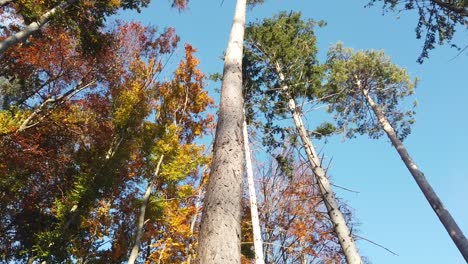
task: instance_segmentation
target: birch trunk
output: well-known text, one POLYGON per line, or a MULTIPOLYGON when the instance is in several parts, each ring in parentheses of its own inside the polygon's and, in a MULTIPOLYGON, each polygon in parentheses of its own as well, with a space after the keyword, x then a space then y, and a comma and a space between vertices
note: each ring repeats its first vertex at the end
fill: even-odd
POLYGON ((429 183, 421 170, 417 166, 407 151, 402 142, 398 137, 395 131, 387 119, 382 111, 369 94, 367 90, 362 88, 361 84, 358 80, 356 84, 361 91, 372 110, 377 117, 380 124, 395 148, 408 169, 429 203, 436 214, 442 223, 455 244, 466 261, 468 262, 468 241, 463 233, 449 212, 445 207, 429 183))
MULTIPOLYGON (((153 179, 150 179, 148 186, 143 198, 143 203, 140 208, 140 213, 138 219, 137 226, 137 230, 135 240, 135 242, 132 248, 131 253, 129 257, 128 264, 134 264, 138 256, 141 240, 143 233, 143 225, 144 227, 146 209, 148 205, 151 194, 154 184, 153 179)), ((153 178, 157 177, 159 173, 160 168, 164 155, 161 155, 154 173, 153 178)))
POLYGON ((60 10, 65 9, 77 0, 68 0, 61 3, 55 7, 51 9, 45 13, 35 22, 31 23, 22 30, 7 38, 0 42, 0 54, 4 53, 5 50, 12 46, 24 41, 31 35, 39 30, 45 25, 46 25, 52 16, 60 10))
MULTIPOLYGON (((327 209, 328 214, 332 223, 333 223, 334 229, 348 264, 363 264, 359 254, 354 240, 343 215, 340 210, 335 196, 331 188, 331 185, 320 162, 314 147, 308 136, 307 132, 300 116, 297 110, 295 100, 290 95, 288 85, 283 85, 282 89, 290 99, 288 102, 288 107, 292 114, 295 125, 303 144, 309 161, 318 183, 320 191, 327 209)), ((276 63, 276 70, 281 82, 284 82, 285 78, 281 70, 280 66, 276 63)))
POLYGON ((250 205, 251 209, 251 217, 252 223, 254 244, 255 260, 255 264, 264 264, 263 247, 263 243, 261 233, 259 218, 257 204, 257 200, 254 180, 251 154, 248 137, 247 125, 244 119, 243 126, 244 147, 245 153, 246 173, 247 177, 249 196, 250 205))
POLYGON ((204 202, 204 208, 202 217, 198 250, 199 264, 241 264, 240 240, 241 236, 241 209, 244 157, 242 130, 244 116, 243 111, 242 78, 242 60, 246 7, 246 0, 237 0, 235 14, 224 62, 224 68, 217 128, 215 139, 213 159, 204 202))

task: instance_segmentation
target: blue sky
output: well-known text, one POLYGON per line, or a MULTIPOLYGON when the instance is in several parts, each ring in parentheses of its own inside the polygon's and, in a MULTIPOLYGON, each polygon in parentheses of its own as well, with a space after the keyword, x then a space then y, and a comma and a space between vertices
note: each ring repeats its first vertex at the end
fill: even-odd
MULTIPOLYGON (((328 25, 324 28, 317 30, 318 45, 322 59, 330 45, 339 41, 355 49, 375 49, 384 50, 396 64, 406 68, 413 78, 418 76, 421 80, 416 92, 416 98, 419 103, 413 132, 405 142, 407 148, 461 228, 467 235, 468 231, 468 126, 466 115, 468 111, 468 53, 462 54, 453 60, 458 51, 448 45, 436 48, 430 55, 430 59, 422 65, 415 63, 423 42, 415 39, 414 29, 417 21, 415 12, 389 13, 382 17, 381 7, 364 8, 366 1, 343 1, 269 0, 267 3, 248 12, 248 21, 271 16, 283 10, 300 10, 304 17, 325 20, 328 25)), ((464 264, 463 259, 388 140, 384 138, 374 141, 364 136, 356 139, 343 141, 341 137, 333 137, 326 142, 316 142, 317 148, 323 149, 326 156, 333 159, 331 174, 333 183, 361 192, 357 194, 336 189, 337 195, 353 208, 356 220, 360 222, 359 235, 383 245, 400 255, 394 256, 382 249, 364 241, 358 241, 360 252, 374 263, 382 264, 391 263, 409 264, 414 263, 431 263, 464 264)), ((181 13, 169 7, 169 1, 155 1, 140 14, 132 13, 122 14, 121 18, 139 20, 159 27, 174 26, 184 42, 188 42, 197 48, 202 70, 206 73, 222 72, 222 62, 219 58, 226 48, 235 2, 234 0, 214 0, 192 0, 187 11, 181 13)), ((459 29, 456 41, 462 44, 468 44, 467 30, 459 29)), ((314 112, 306 117, 312 123, 314 112)), ((213 92, 214 99, 219 100, 219 96, 213 92)), ((218 85, 212 85, 208 88, 212 90, 218 85)))

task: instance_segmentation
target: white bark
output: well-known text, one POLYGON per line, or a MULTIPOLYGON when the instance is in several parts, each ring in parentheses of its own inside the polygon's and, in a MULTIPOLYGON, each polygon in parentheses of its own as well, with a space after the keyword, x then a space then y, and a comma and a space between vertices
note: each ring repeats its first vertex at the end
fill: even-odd
MULTIPOLYGON (((147 189, 143 197, 143 203, 140 208, 140 213, 138 218, 137 227, 134 245, 133 246, 129 257, 128 264, 134 264, 138 256, 141 240, 143 233, 143 228, 145 220, 145 215, 146 211, 154 184, 153 179, 150 179, 148 183, 147 189)), ((154 173, 153 178, 156 178, 159 173, 160 168, 164 155, 161 155, 154 173)))
POLYGON ((41 29, 49 21, 52 16, 60 10, 65 9, 77 0, 70 0, 63 2, 51 9, 45 13, 35 22, 31 23, 22 30, 7 38, 0 42, 0 54, 4 53, 5 50, 12 46, 24 41, 31 35, 41 29))
POLYGON ((245 159, 247 180, 248 184, 249 198, 251 210, 251 216, 253 232, 255 259, 255 264, 264 264, 263 247, 263 243, 261 235, 260 223, 259 218, 258 212, 256 192, 253 173, 253 168, 252 163, 251 152, 249 144, 248 134, 246 121, 244 119, 243 126, 244 147, 245 153, 245 159))
POLYGON ((242 181, 244 161, 244 155, 242 131, 243 121, 242 68, 242 60, 246 7, 246 0, 237 0, 236 9, 228 46, 226 52, 224 64, 223 81, 221 89, 221 97, 217 128, 214 146, 214 152, 210 175, 207 186, 202 217, 198 250, 198 259, 200 264, 241 264, 240 240, 241 236, 241 217, 242 181))
MULTIPOLYGON (((195 212, 190 225, 190 234, 193 235, 197 221, 198 215, 199 215, 199 211, 201 204, 201 197, 203 196, 204 188, 204 181, 203 177, 202 177, 197 195, 196 201, 195 204, 195 212)), ((191 262, 193 255, 193 251, 192 253, 193 247, 193 243, 190 243, 187 250, 187 260, 186 264, 191 264, 191 262)))
MULTIPOLYGON (((354 240, 343 215, 340 210, 335 196, 332 190, 331 185, 320 162, 314 147, 310 139, 300 116, 297 110, 295 100, 289 95, 289 87, 283 84, 282 88, 283 92, 290 98, 288 102, 288 107, 292 114, 295 125, 303 144, 312 169, 318 182, 319 188, 328 212, 330 219, 334 226, 334 230, 336 234, 348 264, 362 264, 362 260, 359 254, 354 240)), ((284 82, 285 78, 280 67, 277 63, 275 66, 281 82, 284 82)))
POLYGON ((427 180, 423 173, 412 159, 406 149, 382 111, 369 94, 367 90, 362 88, 360 81, 357 81, 357 85, 363 94, 367 102, 377 117, 380 124, 395 148, 416 182, 425 196, 427 200, 447 231, 466 261, 468 262, 468 241, 462 231, 449 212, 445 207, 427 180))
POLYGON ((89 83, 85 85, 80 84, 77 86, 68 91, 61 95, 55 98, 48 98, 22 122, 20 126, 17 130, 17 133, 21 132, 38 124, 38 122, 31 124, 31 121, 44 111, 49 104, 58 104, 65 100, 66 100, 72 97, 81 91, 95 84, 97 82, 93 80, 89 83))

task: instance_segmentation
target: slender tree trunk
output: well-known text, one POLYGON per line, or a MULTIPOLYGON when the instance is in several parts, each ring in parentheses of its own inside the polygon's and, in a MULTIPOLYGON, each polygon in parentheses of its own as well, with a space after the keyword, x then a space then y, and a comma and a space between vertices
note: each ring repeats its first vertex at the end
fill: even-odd
MULTIPOLYGON (((296 107, 296 101, 290 96, 288 86, 284 85, 282 89, 290 99, 289 98, 288 105, 290 111, 291 111, 296 128, 304 146, 309 161, 318 183, 320 191, 327 209, 330 219, 334 226, 334 230, 337 236, 342 249, 348 264, 359 264, 363 263, 359 254, 354 240, 343 215, 340 210, 335 196, 331 188, 331 185, 320 162, 314 147, 309 139, 308 134, 296 107)), ((286 79, 281 71, 280 65, 276 64, 276 70, 282 82, 286 79)))
POLYGON ((72 4, 78 0, 68 0, 61 3, 55 7, 51 9, 45 13, 35 22, 33 22, 27 26, 22 30, 7 38, 0 42, 0 54, 4 53, 4 51, 10 47, 19 43, 26 40, 29 36, 41 29, 45 25, 46 25, 52 16, 60 10, 65 9, 72 4))
POLYGON ((251 210, 251 217, 252 223, 254 244, 255 260, 255 264, 264 264, 263 247, 263 243, 261 233, 259 218, 257 204, 257 200, 255 186, 254 181, 252 161, 251 154, 248 137, 247 125, 244 119, 243 126, 244 147, 245 153, 245 157, 247 180, 248 184, 249 198, 251 210))
MULTIPOLYGON (((205 186, 204 185, 204 180, 202 176, 195 204, 195 212, 190 225, 190 234, 193 235, 194 233, 195 228, 197 220, 199 214, 199 210, 201 205, 201 201, 203 194, 205 186)), ((192 256, 193 258, 193 246, 194 242, 193 242, 189 244, 187 251, 187 259, 186 264, 191 264, 192 256)))
POLYGON ((85 85, 80 84, 73 88, 68 91, 62 95, 55 98, 48 98, 22 122, 20 126, 15 132, 19 133, 38 124, 40 122, 38 122, 31 124, 31 121, 44 111, 49 105, 54 105, 53 107, 68 99, 69 99, 81 91, 95 84, 97 82, 93 80, 89 83, 85 85))
MULTIPOLYGON (((143 233, 143 228, 145 220, 145 215, 146 209, 148 205, 150 196, 154 185, 153 179, 150 179, 148 186, 143 198, 143 203, 140 208, 140 213, 138 218, 135 242, 132 248, 130 256, 128 262, 128 264, 134 264, 138 256, 140 245, 141 240, 143 233)), ((153 178, 155 178, 159 173, 160 168, 164 155, 161 155, 154 173, 153 178)))
POLYGON ((449 212, 445 207, 427 180, 423 173, 419 169, 409 154, 390 123, 385 116, 382 111, 369 94, 367 90, 362 88, 360 81, 357 81, 357 86, 362 92, 367 102, 371 107, 374 113, 377 117, 380 124, 387 135, 416 182, 436 214, 444 226, 450 236, 467 262, 468 262, 468 241, 463 233, 449 212))
POLYGON ((221 91, 221 100, 216 134, 215 138, 213 159, 204 202, 204 208, 202 217, 198 250, 199 264, 241 264, 240 240, 241 236, 241 208, 244 156, 242 129, 244 116, 243 111, 242 78, 242 59, 246 9, 246 0, 237 0, 236 9, 228 46, 226 52, 224 63, 223 81, 221 91))

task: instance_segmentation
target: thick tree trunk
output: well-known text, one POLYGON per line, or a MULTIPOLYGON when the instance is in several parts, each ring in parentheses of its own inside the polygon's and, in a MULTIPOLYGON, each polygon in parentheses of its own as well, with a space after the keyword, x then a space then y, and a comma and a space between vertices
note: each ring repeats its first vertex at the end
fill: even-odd
POLYGON ((237 0, 235 14, 228 46, 226 52, 224 64, 223 81, 221 91, 221 98, 212 164, 204 201, 204 208, 202 217, 198 250, 199 264, 241 264, 240 240, 241 236, 241 214, 242 184, 244 157, 242 130, 244 116, 243 111, 242 80, 242 58, 246 8, 246 0, 237 0))
POLYGON ((243 126, 244 147, 245 153, 246 173, 247 177, 249 196, 250 205, 251 209, 251 217, 252 223, 254 244, 255 260, 255 264, 264 264, 263 247, 263 243, 261 235, 260 223, 259 218, 257 204, 257 200, 254 180, 251 154, 248 137, 247 125, 244 119, 243 126))
MULTIPOLYGON (((343 215, 340 210, 335 196, 331 188, 331 185, 322 167, 314 147, 311 142, 301 118, 297 110, 295 100, 290 96, 288 86, 284 85, 282 89, 285 94, 290 98, 288 104, 289 110, 291 111, 296 128, 304 146, 309 161, 318 183, 320 191, 327 209, 330 219, 334 226, 334 230, 336 234, 348 264, 363 264, 354 240, 343 215)), ((282 83, 285 79, 284 76, 279 65, 276 63, 276 70, 282 83)))
MULTIPOLYGON (((143 225, 144 227, 146 209, 148 205, 151 194, 154 184, 153 179, 149 179, 148 186, 143 198, 143 203, 140 208, 140 213, 138 218, 137 227, 134 245, 133 245, 130 256, 128 262, 128 264, 134 264, 138 256, 141 240, 143 233, 143 225)), ((164 155, 161 155, 154 173, 153 178, 156 178, 159 173, 160 167, 161 166, 164 155)))
POLYGON ((45 13, 35 22, 33 22, 27 26, 22 30, 7 38, 0 42, 0 56, 7 49, 12 46, 24 41, 31 35, 41 29, 49 21, 52 16, 60 10, 65 9, 72 4, 78 0, 68 0, 61 3, 55 7, 45 13))
POLYGON ((361 84, 358 80, 357 85, 362 92, 367 102, 377 117, 380 124, 387 135, 403 161, 410 172, 426 198, 442 223, 450 236, 467 262, 468 262, 468 241, 463 233, 449 212, 444 206, 442 202, 434 191, 422 172, 419 169, 409 154, 393 128, 385 116, 382 111, 369 94, 367 90, 362 88, 361 84))

